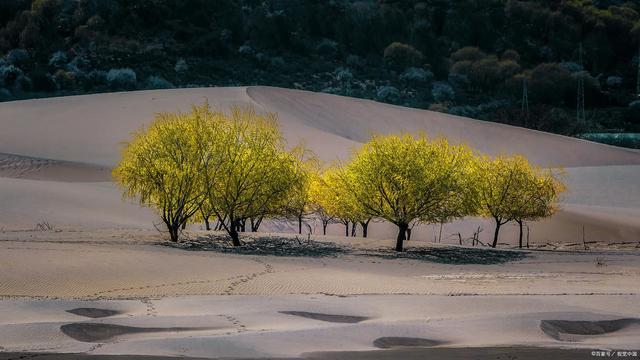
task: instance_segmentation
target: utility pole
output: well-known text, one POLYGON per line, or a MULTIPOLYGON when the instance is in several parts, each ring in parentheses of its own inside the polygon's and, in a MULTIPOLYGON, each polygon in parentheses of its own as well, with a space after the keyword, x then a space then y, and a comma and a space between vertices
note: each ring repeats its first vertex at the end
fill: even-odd
POLYGON ((527 79, 525 76, 523 79, 523 90, 522 99, 521 110, 524 117, 525 122, 525 126, 527 126, 528 128, 529 122, 529 109, 528 88, 527 79))
POLYGON ((585 105, 584 77, 584 73, 583 50, 582 43, 580 43, 579 52, 579 64, 582 70, 578 73, 577 98, 577 108, 576 112, 577 120, 577 124, 580 128, 584 128, 586 124, 585 105))
POLYGON ((640 47, 639 45, 639 50, 637 62, 637 77, 636 92, 636 96, 640 98, 640 47))
POLYGON ((526 77, 524 78, 523 79, 523 85, 522 104, 522 112, 523 112, 528 115, 529 111, 529 107, 528 90, 528 86, 526 77))

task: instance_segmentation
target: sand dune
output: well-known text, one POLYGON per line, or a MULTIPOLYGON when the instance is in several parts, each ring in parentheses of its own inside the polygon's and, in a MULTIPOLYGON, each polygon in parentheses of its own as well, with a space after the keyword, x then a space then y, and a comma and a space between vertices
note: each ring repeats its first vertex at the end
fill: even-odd
MULTIPOLYGON (((7 229, 26 229, 43 220, 61 227, 151 227, 155 217, 151 211, 121 201, 118 189, 108 183, 111 168, 117 163, 123 142, 129 139, 131 133, 150 121, 156 112, 188 110, 190 106, 208 100, 213 107, 252 104, 263 110, 278 113, 281 127, 291 145, 303 141, 326 161, 345 159, 353 148, 374 133, 416 132, 421 131, 433 136, 444 136, 455 142, 463 142, 489 153, 522 153, 540 165, 558 165, 567 167, 569 191, 565 196, 563 210, 552 219, 531 225, 536 242, 581 242, 583 224, 592 239, 612 242, 637 241, 640 235, 640 188, 636 181, 640 176, 640 152, 504 125, 468 119, 434 112, 397 107, 371 101, 303 91, 264 87, 212 88, 161 90, 89 95, 0 103, 0 189, 0 227, 7 229)), ((445 225, 448 240, 455 242, 458 231, 468 238, 480 225, 485 229, 480 238, 488 241, 491 223, 474 220, 445 225)), ((374 238, 393 237, 395 229, 389 225, 375 224, 371 233, 374 238)), ((433 240, 434 227, 423 227, 414 231, 417 240, 433 240)), ((501 241, 514 244, 514 229, 506 229, 501 241)), ((332 226, 331 233, 342 234, 340 226, 332 226)))
MULTIPOLYGON (((489 359, 518 357, 524 359, 583 359, 595 348, 637 349, 640 327, 637 323, 639 278, 638 252, 585 251, 593 242, 634 244, 640 241, 640 152, 525 129, 338 96, 266 87, 159 90, 19 101, 0 104, 0 299, 0 359, 26 358, 72 359, 103 355, 137 355, 216 358, 297 357, 314 359, 407 358, 489 359), (369 249, 393 246, 394 227, 383 223, 371 224, 369 239, 341 237, 345 228, 332 224, 329 236, 313 235, 313 239, 358 248, 361 253, 320 257, 300 257, 189 251, 159 245, 164 240, 152 227, 159 221, 153 212, 121 198, 120 190, 110 181, 110 170, 118 161, 123 141, 160 111, 184 110, 207 99, 213 107, 250 104, 279 114, 281 127, 290 145, 303 141, 326 161, 343 159, 372 133, 423 132, 470 145, 489 153, 522 153, 542 166, 567 166, 568 191, 556 216, 530 225, 529 239, 533 247, 558 248, 582 252, 502 251, 500 255, 519 254, 502 262, 452 264, 446 248, 433 245, 431 261, 371 255, 369 249), (58 357, 41 354, 48 352, 67 353, 58 357), (450 262, 433 260, 439 255, 450 262)), ((456 243, 481 228, 481 241, 490 238, 493 224, 485 219, 466 219, 443 225, 443 242, 456 243)), ((439 225, 417 226, 408 247, 417 248, 438 237, 439 225)), ((507 225, 499 242, 515 245, 517 229, 507 225)), ((264 230, 288 230, 288 224, 265 221, 264 230)), ((187 233, 194 238, 208 236, 194 224, 187 233)))

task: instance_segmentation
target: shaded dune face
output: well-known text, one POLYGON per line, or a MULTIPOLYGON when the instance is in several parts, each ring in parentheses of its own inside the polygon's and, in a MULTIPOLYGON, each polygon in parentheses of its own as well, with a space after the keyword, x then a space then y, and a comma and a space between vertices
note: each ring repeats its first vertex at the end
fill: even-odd
POLYGON ((633 325, 640 325, 640 319, 624 318, 623 319, 596 321, 580 321, 558 320, 541 320, 540 327, 544 333, 553 338, 560 341, 571 341, 571 335, 594 336, 603 335, 619 331, 633 325))
POLYGON ((85 317, 94 318, 100 318, 109 317, 121 314, 121 312, 113 310, 106 309, 92 308, 74 308, 76 309, 66 310, 66 312, 76 315, 85 317))
POLYGON ((119 336, 128 335, 149 333, 170 332, 198 331, 199 330, 209 330, 212 328, 198 328, 182 327, 162 328, 150 327, 148 328, 96 323, 72 323, 61 326, 60 329, 64 334, 80 342, 103 342, 119 336))
POLYGON ((422 338, 402 337, 381 337, 373 341, 373 345, 378 348, 385 349, 397 348, 414 347, 430 347, 440 345, 444 343, 440 341, 429 339, 422 338))
POLYGON ((328 322, 337 323, 357 323, 370 319, 367 317, 347 315, 326 314, 309 312, 299 311, 280 311, 280 313, 290 315, 302 317, 310 319, 328 322))
POLYGON ((4 153, 0 153, 0 177, 35 180, 57 181, 70 182, 107 182, 112 180, 111 169, 108 167, 89 164, 32 157, 4 153))

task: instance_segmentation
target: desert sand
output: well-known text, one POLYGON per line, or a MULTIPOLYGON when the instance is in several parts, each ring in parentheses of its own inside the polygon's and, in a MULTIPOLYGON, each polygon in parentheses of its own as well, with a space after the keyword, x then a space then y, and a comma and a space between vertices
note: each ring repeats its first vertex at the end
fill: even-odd
MULTIPOLYGON (((443 358, 458 359, 502 359, 516 352, 523 358, 586 359, 594 349, 640 350, 640 185, 640 152, 514 127, 331 95, 264 87, 159 90, 19 101, 0 104, 0 305, 0 359, 15 359, 27 354, 58 353, 59 359, 93 355, 137 355, 205 358, 443 358), (346 160, 351 150, 373 133, 422 132, 471 145, 490 154, 522 153, 541 166, 565 166, 569 190, 562 200, 562 210, 548 220, 529 224, 531 249, 511 261, 486 264, 461 264, 384 256, 372 252, 392 246, 396 230, 386 223, 372 223, 369 239, 342 237, 343 227, 332 224, 329 236, 320 236, 318 223, 310 239, 353 247, 360 252, 298 257, 194 251, 166 246, 164 237, 153 228, 159 222, 155 213, 121 197, 121 191, 111 182, 110 169, 117 163, 123 142, 160 111, 186 110, 206 99, 215 107, 253 104, 260 109, 278 113, 282 130, 291 146, 302 141, 326 161, 346 160)), ((479 226, 481 241, 491 237, 492 223, 482 219, 466 219, 443 225, 442 244, 430 244, 439 234, 438 225, 416 227, 408 248, 430 246, 437 249, 470 237, 479 226)), ((293 239, 291 225, 267 221, 260 236, 293 239)), ((514 247, 516 227, 507 226, 501 234, 500 248, 514 247)), ((195 224, 186 232, 189 240, 210 236, 195 224)))

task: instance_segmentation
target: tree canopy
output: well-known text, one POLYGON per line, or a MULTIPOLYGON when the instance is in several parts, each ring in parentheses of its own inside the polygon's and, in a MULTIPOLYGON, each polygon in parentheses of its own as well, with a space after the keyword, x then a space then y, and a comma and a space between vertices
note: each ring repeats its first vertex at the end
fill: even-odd
POLYGON ((346 167, 346 173, 353 179, 349 183, 350 191, 361 205, 367 215, 389 221, 398 227, 396 250, 402 251, 407 229, 411 223, 417 220, 428 222, 436 222, 444 216, 442 209, 453 203, 452 198, 464 192, 472 158, 471 149, 461 145, 451 145, 443 139, 431 141, 423 135, 416 137, 406 134, 402 135, 376 136, 355 153, 353 159, 346 167))

